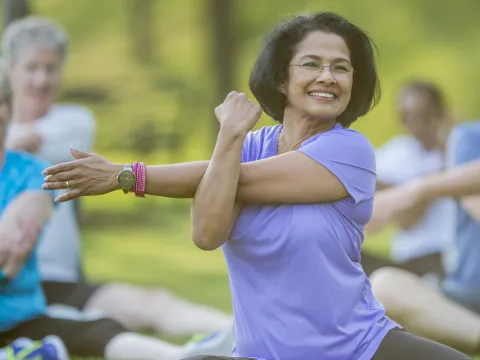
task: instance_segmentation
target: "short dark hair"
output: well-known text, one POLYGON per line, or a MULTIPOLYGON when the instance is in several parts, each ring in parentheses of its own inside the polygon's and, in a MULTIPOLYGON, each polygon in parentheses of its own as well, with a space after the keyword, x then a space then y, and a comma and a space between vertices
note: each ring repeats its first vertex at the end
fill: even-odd
POLYGON ((439 118, 441 118, 445 115, 447 111, 446 107, 446 103, 442 92, 439 87, 432 82, 423 80, 412 80, 406 83, 399 89, 397 101, 398 101, 406 94, 411 92, 415 92, 420 94, 424 96, 430 103, 435 110, 439 118))
POLYGON ((251 73, 249 83, 250 89, 265 112, 275 120, 282 122, 287 98, 278 89, 288 78, 288 66, 294 55, 296 46, 310 33, 314 31, 322 31, 335 34, 343 38, 349 49, 354 73, 351 99, 345 111, 336 120, 346 128, 359 117, 365 115, 371 108, 377 104, 380 98, 380 87, 375 62, 375 44, 364 30, 337 14, 329 12, 303 14, 295 17, 289 21, 279 25, 267 37, 260 51, 256 62, 251 73))

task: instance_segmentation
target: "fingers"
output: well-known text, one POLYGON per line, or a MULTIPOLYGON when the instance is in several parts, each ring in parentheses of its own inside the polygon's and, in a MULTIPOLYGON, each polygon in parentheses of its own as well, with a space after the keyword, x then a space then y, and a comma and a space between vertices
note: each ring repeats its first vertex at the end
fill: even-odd
POLYGON ((60 203, 72 200, 81 196, 81 191, 78 189, 72 189, 64 194, 57 196, 54 200, 55 202, 60 203))
POLYGON ((239 93, 235 91, 231 91, 227 96, 226 99, 230 99, 234 97, 239 93))
POLYGON ((78 170, 71 170, 69 171, 61 172, 54 175, 49 175, 44 179, 45 183, 62 182, 65 184, 66 181, 70 181, 69 182, 71 186, 73 179, 74 181, 78 174, 78 170))
POLYGON ((70 151, 73 157, 77 159, 87 158, 92 156, 95 154, 91 153, 85 152, 81 150, 70 147, 70 151))
POLYGON ((50 182, 42 184, 42 189, 45 190, 65 190, 72 187, 74 184, 74 182, 73 181, 69 181, 67 187, 67 181, 60 181, 58 182, 50 182))
POLYGON ((54 175, 59 173, 68 171, 72 170, 76 168, 81 164, 80 161, 82 160, 76 160, 68 162, 67 162, 56 165, 43 170, 42 174, 45 175, 54 175))

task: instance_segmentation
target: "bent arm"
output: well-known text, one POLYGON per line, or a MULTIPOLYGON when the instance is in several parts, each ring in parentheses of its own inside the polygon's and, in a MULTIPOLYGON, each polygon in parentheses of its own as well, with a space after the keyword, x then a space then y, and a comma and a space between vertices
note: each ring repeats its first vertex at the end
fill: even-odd
POLYGON ((219 134, 213 155, 196 191, 193 201, 191 214, 192 232, 192 237, 195 244, 200 248, 204 250, 213 250, 220 246, 227 240, 240 211, 240 204, 236 202, 236 195, 239 182, 240 171, 241 153, 243 142, 243 137, 233 137, 222 132, 222 129, 219 134))
POLYGON ((4 210, 0 218, 0 261, 1 275, 5 278, 14 277, 21 268, 25 260, 29 257, 31 252, 35 247, 37 238, 43 226, 50 216, 53 206, 52 198, 47 193, 36 190, 28 190, 15 197, 4 210))
MULTIPOLYGON (((312 159, 296 150, 288 153, 252 162, 240 164, 239 169, 238 189, 235 199, 240 202, 277 204, 284 203, 315 203, 339 200, 348 196, 346 189, 336 176, 312 159)), ((147 171, 146 193, 152 195, 177 198, 193 198, 209 165, 209 161, 196 162, 170 165, 148 166, 147 171)))
POLYGON ((50 217, 53 210, 53 203, 51 195, 46 192, 37 190, 31 190, 20 193, 5 209, 0 217, 0 233, 11 224, 29 223, 37 225, 41 228, 47 221, 50 217))

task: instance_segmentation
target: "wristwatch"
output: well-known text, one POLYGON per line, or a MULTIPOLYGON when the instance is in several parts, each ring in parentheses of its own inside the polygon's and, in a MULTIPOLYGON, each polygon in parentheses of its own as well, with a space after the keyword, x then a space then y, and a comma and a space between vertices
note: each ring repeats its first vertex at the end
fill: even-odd
POLYGON ((133 171, 133 166, 129 164, 125 165, 124 165, 123 171, 122 169, 117 176, 117 180, 124 194, 128 194, 132 188, 136 183, 136 176, 133 171))

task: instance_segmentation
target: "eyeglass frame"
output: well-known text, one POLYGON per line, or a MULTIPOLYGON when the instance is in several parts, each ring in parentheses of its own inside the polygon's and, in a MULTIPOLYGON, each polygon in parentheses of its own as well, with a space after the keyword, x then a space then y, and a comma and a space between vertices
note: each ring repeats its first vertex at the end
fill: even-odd
MULTIPOLYGON (((306 70, 319 72, 320 74, 322 73, 324 68, 328 66, 329 70, 333 77, 335 77, 335 73, 336 72, 332 71, 332 67, 339 66, 345 66, 340 64, 324 65, 320 65, 319 63, 319 67, 317 69, 309 68, 305 65, 310 62, 314 62, 315 61, 310 61, 304 64, 289 64, 289 67, 294 66, 298 67, 303 68, 306 70)), ((355 70, 351 64, 349 64, 351 68, 351 69, 344 73, 338 74, 337 72, 337 75, 347 75, 352 74, 356 71, 355 70)))

